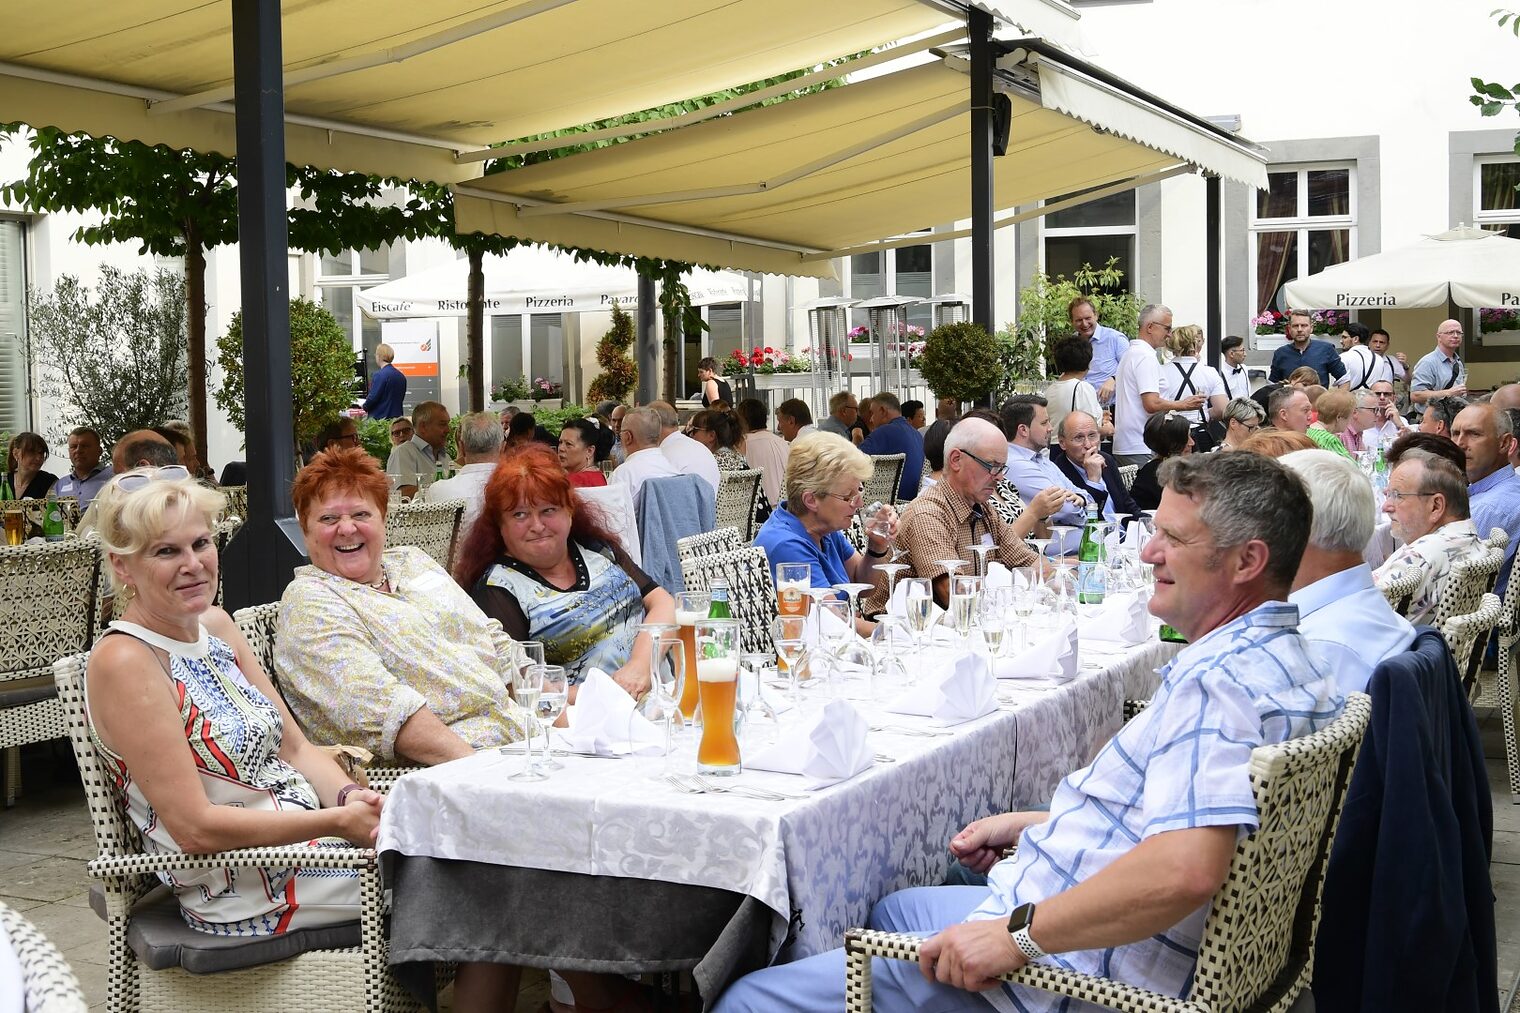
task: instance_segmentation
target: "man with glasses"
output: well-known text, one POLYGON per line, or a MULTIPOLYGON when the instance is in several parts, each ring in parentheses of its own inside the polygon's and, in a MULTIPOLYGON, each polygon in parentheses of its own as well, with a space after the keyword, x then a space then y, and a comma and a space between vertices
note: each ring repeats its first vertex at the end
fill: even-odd
POLYGON ((392 421, 390 428, 390 440, 393 448, 401 445, 411 440, 414 433, 414 428, 409 418, 403 416, 392 421))
POLYGON ((1175 401, 1160 396, 1160 362, 1157 356, 1172 328, 1173 312, 1162 304, 1149 304, 1143 308, 1139 317, 1139 336, 1131 341, 1117 371, 1114 401, 1114 425, 1113 456, 1122 465, 1140 465, 1150 460, 1152 455, 1143 438, 1144 424, 1151 414, 1163 411, 1195 412, 1206 404, 1206 398, 1197 394, 1175 401))
POLYGON ((1469 516, 1469 498, 1466 478, 1451 462, 1426 450, 1411 450, 1404 453, 1390 475, 1382 511, 1390 516, 1394 536, 1403 543, 1372 575, 1378 588, 1417 572, 1423 577, 1404 616, 1415 626, 1434 617, 1436 605, 1454 563, 1478 557, 1487 550, 1469 516))
POLYGON ((1289 310, 1287 330, 1288 342, 1274 351, 1268 378, 1273 382, 1284 382, 1297 368, 1306 366, 1314 369, 1318 375, 1320 384, 1329 388, 1332 377, 1339 379, 1346 371, 1335 345, 1325 341, 1316 341, 1312 338, 1313 322, 1307 310, 1289 310))
POLYGON ((1409 423, 1400 415, 1393 383, 1387 380, 1377 380, 1370 385, 1370 392, 1375 396, 1377 405, 1377 415, 1376 424, 1364 434, 1364 442, 1368 449, 1375 449, 1379 446, 1386 447, 1403 432, 1409 428, 1409 423))
POLYGON ((850 391, 840 391, 829 397, 828 406, 830 414, 817 423, 818 430, 835 434, 854 442, 853 430, 859 418, 857 398, 850 391))
POLYGON ((1346 428, 1338 435, 1348 451, 1355 453, 1374 449, 1381 444, 1378 429, 1381 414, 1381 407, 1377 396, 1367 390, 1356 395, 1355 407, 1348 418, 1346 428))
MULTIPOLYGON (((1049 459, 1047 450, 1050 434, 1047 405, 1042 395, 1017 395, 1004 403, 1000 411, 1003 427, 1008 441, 1004 452, 1007 465, 1007 478, 1027 503, 1052 487, 1061 491, 1063 503, 1047 518, 1057 524, 1074 526, 1080 530, 1086 519, 1087 498, 1079 486, 1049 459)), ((1051 543, 1047 551, 1052 555, 1075 552, 1077 548, 1074 539, 1071 544, 1051 543)), ((1111 512, 1104 515, 1109 520, 1115 519, 1111 512)))
MULTIPOLYGON (((948 606, 949 582, 947 572, 938 561, 948 559, 971 559, 970 546, 979 544, 997 547, 992 557, 1010 568, 1035 565, 1037 557, 1022 540, 1035 529, 1039 520, 1059 508, 1065 497, 1060 489, 1048 489, 1026 502, 1026 509, 1013 524, 1007 524, 987 506, 998 480, 1005 471, 1006 444, 1001 429, 979 417, 958 421, 945 440, 942 480, 921 493, 903 509, 896 540, 908 553, 903 561, 912 568, 899 578, 919 577, 931 580, 935 599, 943 608, 948 606)), ((868 607, 879 607, 884 601, 884 591, 878 589, 867 602, 868 607)))
POLYGON ((1445 397, 1464 397, 1467 393, 1467 369, 1460 355, 1464 334, 1460 322, 1448 319, 1439 326, 1436 335, 1436 347, 1416 363, 1411 375, 1410 398, 1414 405, 1422 406, 1434 398, 1445 397))
POLYGON ((319 450, 326 450, 335 447, 342 448, 359 447, 360 443, 357 425, 353 419, 346 416, 339 416, 323 428, 318 437, 317 444, 319 450))
POLYGON ((1071 483, 1095 502, 1106 519, 1137 517, 1141 511, 1120 477, 1117 462, 1100 448, 1100 433, 1096 420, 1086 412, 1077 411, 1066 414, 1058 428, 1058 445, 1049 449, 1049 459, 1071 483))

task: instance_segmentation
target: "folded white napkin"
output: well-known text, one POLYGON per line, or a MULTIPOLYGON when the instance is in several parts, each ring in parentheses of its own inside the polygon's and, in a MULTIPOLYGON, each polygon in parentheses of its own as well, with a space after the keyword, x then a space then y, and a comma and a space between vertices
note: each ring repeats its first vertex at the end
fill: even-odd
POLYGON ((553 740, 555 744, 571 751, 607 756, 656 754, 663 749, 663 733, 643 715, 635 712, 635 701, 625 690, 599 669, 592 669, 579 687, 575 705, 566 709, 568 727, 554 730, 553 740))
POLYGON ((1023 574, 1014 571, 998 561, 993 561, 989 563, 985 584, 988 589, 999 588, 1022 588, 1028 586, 1023 574))
POLYGON ((817 713, 783 730, 777 741, 744 761, 744 767, 803 775, 809 789, 826 787, 857 775, 874 764, 874 754, 868 743, 868 723, 855 707, 846 700, 831 700, 817 713))
POLYGON ((936 665, 925 681, 902 694, 887 704, 886 709, 893 712, 929 716, 939 725, 953 725, 983 716, 996 708, 996 680, 988 670, 985 657, 966 651, 955 655, 953 663, 945 667, 936 665))
POLYGON ((1139 521, 1131 520, 1126 523, 1125 546, 1137 552, 1144 548, 1149 536, 1144 526, 1139 521))
MULTIPOLYGON (((894 588, 892 596, 887 605, 887 614, 899 618, 905 618, 907 614, 907 597, 910 585, 906 579, 900 579, 894 588)), ((936 604, 931 604, 931 626, 938 623, 945 612, 936 604)))
POLYGON ((1078 673, 1078 632, 1076 623, 1068 616, 1062 616, 1054 628, 1040 631, 1033 639, 1029 647, 1010 658, 997 660, 995 667, 997 676, 1002 679, 1047 679, 1062 682, 1071 681, 1078 673))
POLYGON ((1151 636, 1151 624, 1146 601, 1142 596, 1133 594, 1107 595, 1101 608, 1092 614, 1082 618, 1081 637, 1096 640, 1111 641, 1134 645, 1146 641, 1151 636))

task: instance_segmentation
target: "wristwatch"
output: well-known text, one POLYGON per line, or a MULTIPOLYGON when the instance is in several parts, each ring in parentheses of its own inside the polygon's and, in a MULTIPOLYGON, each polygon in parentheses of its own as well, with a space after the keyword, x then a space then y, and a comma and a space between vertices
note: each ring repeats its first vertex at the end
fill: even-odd
POLYGON ((1043 959, 1047 954, 1032 939, 1029 933, 1035 911, 1035 904, 1027 903, 1014 909, 1008 920, 1008 930, 1016 945, 1029 961, 1043 959))
POLYGON ((877 559, 884 558, 889 554, 890 549, 885 549, 880 552, 872 551, 868 544, 865 552, 866 556, 877 559))

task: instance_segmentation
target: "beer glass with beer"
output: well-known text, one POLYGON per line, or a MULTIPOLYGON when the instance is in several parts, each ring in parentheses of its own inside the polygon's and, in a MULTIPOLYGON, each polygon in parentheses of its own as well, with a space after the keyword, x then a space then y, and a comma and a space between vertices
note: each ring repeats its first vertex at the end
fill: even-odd
POLYGON ((808 610, 807 593, 811 585, 811 572, 809 563, 785 562, 776 565, 776 585, 778 600, 778 614, 785 616, 805 616, 808 610))
POLYGON ((735 730, 735 713, 739 652, 739 624, 733 620, 710 620, 704 618, 695 624, 697 659, 696 670, 703 720, 703 726, 697 754, 698 772, 711 775, 734 775, 741 771, 739 747, 735 730))
POLYGON ((681 592, 676 595, 676 619, 683 648, 686 678, 683 683, 679 705, 680 712, 687 721, 695 720, 699 698, 696 681, 692 676, 697 670, 696 624, 707 619, 710 605, 709 595, 704 592, 681 592))

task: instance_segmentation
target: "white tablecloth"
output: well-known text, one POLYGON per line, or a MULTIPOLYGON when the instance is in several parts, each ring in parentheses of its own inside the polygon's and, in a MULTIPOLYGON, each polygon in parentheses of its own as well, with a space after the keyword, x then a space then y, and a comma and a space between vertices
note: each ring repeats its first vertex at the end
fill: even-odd
MULTIPOLYGON (((1047 802, 1059 778, 1085 764, 1119 727, 1124 696, 1150 694, 1155 668, 1174 652, 1175 646, 1150 642, 1131 649, 1115 644, 1085 644, 1083 672, 1061 687, 1004 680, 999 687, 1012 700, 990 715, 953 728, 951 736, 917 738, 885 731, 871 733, 871 748, 896 759, 797 801, 762 802, 731 795, 683 795, 660 778, 661 758, 609 759, 562 757, 565 769, 538 783, 507 780, 525 761, 492 750, 400 778, 390 793, 378 848, 407 855, 708 886, 750 895, 775 912, 770 944, 781 959, 793 959, 838 946, 846 928, 863 924, 872 904, 895 889, 940 882, 948 862, 947 841, 969 821, 987 814, 1047 802)), ((731 782, 802 793, 801 777, 747 770, 731 782)), ((929 721, 858 704, 872 724, 931 728, 929 721)))

